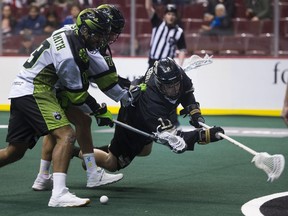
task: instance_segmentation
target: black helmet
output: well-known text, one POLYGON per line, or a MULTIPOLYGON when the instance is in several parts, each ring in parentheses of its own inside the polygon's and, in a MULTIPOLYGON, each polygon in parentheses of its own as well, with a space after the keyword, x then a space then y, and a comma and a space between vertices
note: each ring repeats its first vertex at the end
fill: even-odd
POLYGON ((115 36, 110 41, 110 43, 113 43, 119 36, 122 32, 125 25, 125 21, 124 17, 120 11, 115 5, 111 4, 103 4, 99 6, 98 5, 97 9, 102 11, 108 14, 111 24, 111 34, 112 32, 115 36))
POLYGON ((155 62, 153 68, 153 72, 155 76, 155 82, 157 87, 159 91, 167 97, 173 100, 175 100, 179 98, 181 92, 182 86, 182 78, 181 71, 183 71, 183 69, 179 66, 176 63, 172 58, 168 57, 166 58, 165 58, 155 62))
POLYGON ((110 20, 107 14, 101 11, 90 8, 89 8, 82 10, 79 14, 76 21, 76 25, 78 29, 79 35, 83 40, 85 43, 86 47, 90 50, 94 50, 107 45, 110 31, 111 31, 111 25, 110 20))

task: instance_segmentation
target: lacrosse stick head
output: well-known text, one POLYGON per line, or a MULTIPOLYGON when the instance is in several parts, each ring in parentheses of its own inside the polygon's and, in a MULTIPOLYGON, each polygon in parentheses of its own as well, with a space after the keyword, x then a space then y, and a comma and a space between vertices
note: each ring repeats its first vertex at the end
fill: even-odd
POLYGON ((197 55, 193 55, 188 59, 185 68, 184 66, 184 71, 187 72, 193 69, 195 69, 201 66, 208 65, 206 64, 211 64, 213 62, 212 58, 213 56, 211 55, 210 57, 207 53, 202 59, 201 57, 197 55))
POLYGON ((273 182, 274 180, 279 178, 283 171, 285 166, 285 159, 283 155, 279 154, 271 155, 266 152, 260 152, 255 155, 252 160, 257 168, 262 169, 268 176, 267 182, 268 181, 273 182))

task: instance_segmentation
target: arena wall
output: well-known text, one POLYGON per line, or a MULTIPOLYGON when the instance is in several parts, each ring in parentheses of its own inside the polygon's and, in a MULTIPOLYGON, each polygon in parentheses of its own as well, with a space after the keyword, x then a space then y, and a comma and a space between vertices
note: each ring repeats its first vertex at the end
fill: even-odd
MULTIPOLYGON (((279 116, 282 108, 288 77, 288 61, 284 58, 213 58, 213 63, 191 71, 187 73, 192 80, 195 88, 195 95, 201 106, 203 114, 210 115, 250 115, 273 116, 279 116)), ((0 57, 1 72, 0 83, 1 88, 0 95, 0 110, 4 111, 9 110, 9 103, 8 96, 10 87, 13 80, 16 75, 20 70, 23 63, 27 57, 0 57)), ((118 70, 118 74, 122 76, 131 79, 143 75, 148 67, 147 58, 125 58, 115 57, 114 62, 118 70)), ((107 97, 95 86, 91 85, 89 91, 96 98, 98 102, 106 102, 113 113, 117 113, 120 105, 107 97)))

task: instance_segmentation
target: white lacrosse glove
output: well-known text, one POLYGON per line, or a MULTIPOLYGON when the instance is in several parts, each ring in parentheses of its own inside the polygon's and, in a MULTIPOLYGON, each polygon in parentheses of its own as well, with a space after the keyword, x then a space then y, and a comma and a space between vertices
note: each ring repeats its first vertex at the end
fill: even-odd
MULTIPOLYGON (((187 145, 183 138, 174 134, 173 132, 164 131, 160 132, 158 129, 158 128, 162 126, 159 125, 157 129, 157 131, 158 132, 154 133, 158 140, 158 143, 162 144, 169 147, 174 153, 183 153, 187 149, 187 145)), ((176 130, 174 130, 175 132, 176 134, 176 130)))

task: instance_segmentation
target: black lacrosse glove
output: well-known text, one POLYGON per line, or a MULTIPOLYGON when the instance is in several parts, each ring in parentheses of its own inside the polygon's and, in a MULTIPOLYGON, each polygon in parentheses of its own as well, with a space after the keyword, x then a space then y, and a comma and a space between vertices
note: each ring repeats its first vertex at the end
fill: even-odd
POLYGON ((198 129, 199 133, 199 139, 198 143, 201 144, 207 144, 211 142, 215 142, 224 139, 218 134, 219 132, 223 134, 225 133, 223 129, 224 128, 214 126, 214 127, 207 129, 198 129))
POLYGON ((158 120, 160 123, 160 125, 158 125, 157 129, 157 133, 158 132, 160 133, 164 131, 168 131, 174 129, 175 129, 175 128, 169 119, 165 119, 159 118, 158 120))
POLYGON ((204 117, 201 114, 199 103, 195 103, 186 107, 180 111, 180 115, 184 115, 183 119, 184 118, 188 115, 190 116, 190 120, 189 123, 196 128, 200 128, 199 122, 205 123, 204 117))
POLYGON ((98 110, 94 113, 92 114, 95 116, 97 124, 99 125, 97 126, 106 126, 113 127, 113 120, 111 112, 107 109, 107 105, 104 103, 102 103, 98 110))

